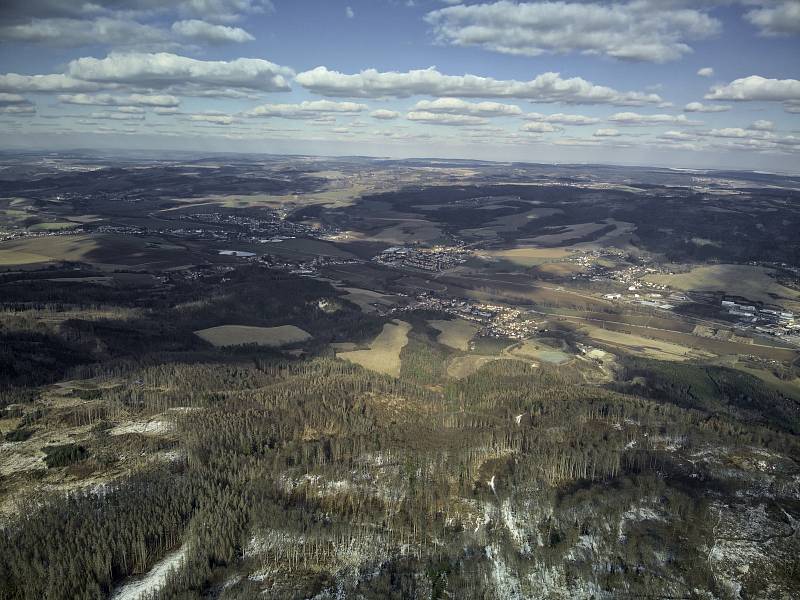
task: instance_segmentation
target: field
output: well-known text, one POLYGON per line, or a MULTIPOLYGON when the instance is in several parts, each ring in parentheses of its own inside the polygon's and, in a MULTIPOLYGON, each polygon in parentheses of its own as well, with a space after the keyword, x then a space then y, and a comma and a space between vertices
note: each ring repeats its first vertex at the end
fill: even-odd
POLYGON ((338 357, 360 365, 367 369, 399 378, 401 365, 400 353, 408 341, 408 333, 412 326, 404 321, 393 321, 385 324, 382 331, 370 345, 369 350, 360 350, 337 353, 338 357))
POLYGON ((478 330, 477 326, 469 322, 462 319, 456 319, 452 320, 432 320, 428 322, 431 326, 440 332, 437 337, 437 341, 442 344, 457 350, 466 351, 469 349, 469 342, 478 330))
POLYGON ((486 253, 491 257, 503 259, 523 267, 528 267, 540 265, 555 260, 563 259, 572 254, 571 250, 567 248, 543 248, 528 246, 504 250, 497 250, 486 253))
POLYGON ((545 362, 558 365, 568 362, 572 357, 568 354, 555 348, 533 340, 526 340, 518 344, 509 350, 509 354, 516 357, 535 359, 545 362))
POLYGON ((709 352, 662 340, 656 340, 638 335, 610 330, 584 324, 579 330, 593 339, 628 351, 634 354, 667 361, 684 361, 692 359, 706 359, 715 357, 709 352))
POLYGON ((348 292, 344 299, 354 303, 360 307, 362 311, 367 313, 376 312, 376 308, 374 304, 385 306, 391 306, 397 303, 394 296, 381 293, 366 289, 351 287, 343 287, 342 290, 348 292))
POLYGON ((59 261, 78 261, 85 260, 87 255, 99 247, 97 240, 85 235, 76 236, 54 236, 38 237, 11 241, 0 244, 0 265, 21 265, 59 261))
POLYGON ((770 276, 773 270, 757 266, 725 264, 695 267, 686 273, 671 275, 649 275, 645 279, 652 282, 667 285, 676 289, 688 291, 718 291, 760 302, 796 305, 800 299, 800 293, 781 285, 770 276))
POLYGON ((216 347, 254 344, 272 347, 278 347, 307 340, 312 337, 305 331, 293 325, 288 325, 273 327, 258 327, 235 325, 225 325, 196 331, 196 335, 209 342, 216 347))
POLYGON ((124 267, 159 268, 175 267, 198 261, 198 255, 187 251, 187 247, 155 238, 136 236, 117 236, 105 234, 83 234, 79 235, 67 235, 34 237, 0 243, 0 266, 16 266, 66 261, 91 263, 106 268, 124 267))
POLYGON ((447 375, 452 378, 459 379, 465 378, 479 370, 483 366, 497 360, 505 360, 508 358, 495 356, 475 355, 468 355, 453 357, 449 362, 447 368, 447 375))

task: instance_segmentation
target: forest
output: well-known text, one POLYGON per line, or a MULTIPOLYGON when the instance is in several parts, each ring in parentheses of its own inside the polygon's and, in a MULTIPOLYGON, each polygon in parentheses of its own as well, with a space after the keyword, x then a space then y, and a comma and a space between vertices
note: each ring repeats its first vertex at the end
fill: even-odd
POLYGON ((3 298, 0 407, 13 427, 0 431, 9 445, 43 438, 46 470, 20 472, 0 479, 4 496, 15 486, 31 490, 14 498, 15 515, 3 517, 0 551, 0 599, 97 599, 111 596, 131 577, 146 575, 166 554, 180 550, 183 559, 150 600, 278 598, 739 598, 728 581, 738 565, 724 554, 726 544, 749 544, 748 572, 740 577, 747 598, 769 598, 800 585, 797 482, 799 474, 798 401, 729 369, 630 359, 614 384, 591 386, 557 367, 510 360, 491 361, 463 379, 448 378, 444 364, 453 350, 438 343, 424 313, 406 315, 412 328, 398 379, 375 373, 334 357, 330 342, 360 343, 375 337, 387 319, 360 311, 330 284, 252 265, 194 280, 170 279, 168 293, 154 285, 118 289, 53 282, 20 286, 10 277, 0 282, 3 298), (243 325, 295 324, 313 335, 313 341, 280 350, 254 346, 215 348, 191 332, 234 320, 243 325), (168 415, 175 428, 157 436, 142 429, 119 433, 120 423, 163 423, 168 415), (37 481, 59 474, 74 483, 69 492, 34 490, 37 481), (65 428, 76 434, 68 441, 55 434, 65 428))

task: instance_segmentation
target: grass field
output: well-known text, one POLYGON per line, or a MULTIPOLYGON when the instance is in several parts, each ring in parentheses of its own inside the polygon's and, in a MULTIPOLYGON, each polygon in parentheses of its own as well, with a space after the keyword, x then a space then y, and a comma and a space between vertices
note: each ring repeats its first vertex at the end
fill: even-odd
POLYGON ((663 340, 657 340, 629 333, 625 333, 588 325, 582 325, 579 330, 593 339, 622 349, 634 354, 660 360, 677 361, 684 361, 692 359, 707 359, 712 358, 716 355, 706 351, 663 340))
POLYGON ((506 260, 523 267, 530 267, 540 265, 555 260, 563 259, 573 253, 569 248, 542 248, 527 246, 504 250, 499 250, 488 252, 489 256, 506 260))
POLYGON ((442 344, 457 350, 466 351, 469 349, 469 343, 479 328, 474 324, 462 319, 455 319, 453 320, 431 320, 427 322, 435 329, 440 332, 437 337, 437 341, 442 344))
POLYGON ((534 340, 526 340, 508 351, 510 355, 517 357, 534 359, 557 365, 565 363, 572 359, 570 355, 553 347, 540 343, 534 340))
POLYGON ((457 379, 462 379, 474 373, 485 365, 496 360, 508 360, 507 357, 490 356, 480 355, 467 355, 454 357, 448 362, 447 371, 448 376, 457 379))
POLYGON ((397 303, 396 297, 365 289, 353 287, 338 288, 348 292, 344 299, 354 303, 360 307, 363 313, 373 313, 377 310, 374 304, 386 306, 391 306, 397 303))
POLYGON ((686 273, 671 275, 648 275, 645 280, 666 285, 673 288, 688 291, 718 291, 766 303, 793 304, 797 306, 800 301, 800 293, 781 285, 769 275, 774 271, 768 268, 746 265, 721 264, 696 267, 686 273))
POLYGON ((98 241, 87 235, 77 235, 75 236, 50 236, 13 240, 0 244, 0 265, 22 265, 58 261, 83 261, 89 253, 100 247, 98 241))
POLYGON ((274 327, 259 327, 235 325, 225 325, 196 331, 195 334, 217 347, 250 344, 254 344, 272 347, 278 347, 310 339, 311 335, 305 331, 293 325, 286 325, 274 327))
POLYGON ((338 357, 360 365, 364 368, 399 378, 401 365, 400 353, 408 342, 408 333, 411 329, 411 325, 403 321, 396 321, 385 324, 382 331, 370 345, 369 350, 360 350, 338 353, 338 357))

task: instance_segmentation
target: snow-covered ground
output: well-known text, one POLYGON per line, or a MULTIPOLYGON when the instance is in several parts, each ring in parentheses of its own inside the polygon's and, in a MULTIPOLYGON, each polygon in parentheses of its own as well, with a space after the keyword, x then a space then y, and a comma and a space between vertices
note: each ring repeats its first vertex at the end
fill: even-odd
POLYGON ((165 584, 170 571, 179 568, 188 551, 188 545, 184 544, 181 548, 168 554, 153 566, 149 572, 141 577, 127 581, 115 590, 110 596, 110 600, 138 600, 147 594, 155 592, 165 584))

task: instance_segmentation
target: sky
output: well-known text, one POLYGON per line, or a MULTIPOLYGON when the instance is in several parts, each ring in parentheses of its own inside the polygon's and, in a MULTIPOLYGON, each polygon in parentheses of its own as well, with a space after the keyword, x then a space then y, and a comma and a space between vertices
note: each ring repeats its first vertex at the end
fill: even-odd
POLYGON ((694 168, 735 168, 800 173, 800 0, 659 0, 542 2, 431 0, 65 0, 1 0, 0 5, 0 149, 143 149, 456 158, 557 163, 605 163, 694 168))

